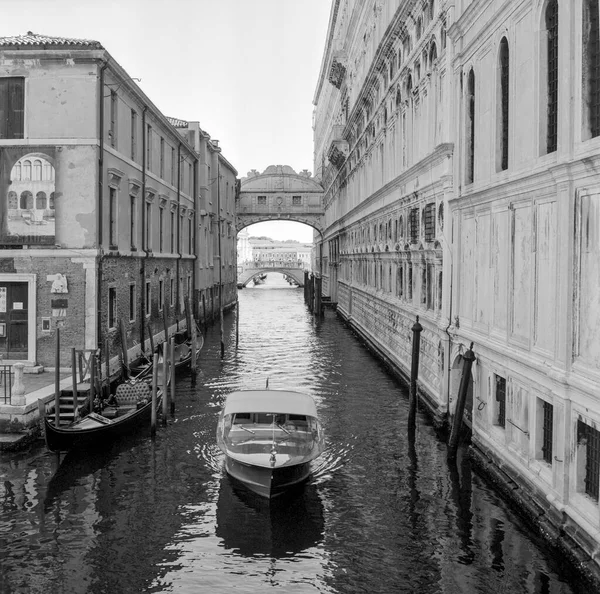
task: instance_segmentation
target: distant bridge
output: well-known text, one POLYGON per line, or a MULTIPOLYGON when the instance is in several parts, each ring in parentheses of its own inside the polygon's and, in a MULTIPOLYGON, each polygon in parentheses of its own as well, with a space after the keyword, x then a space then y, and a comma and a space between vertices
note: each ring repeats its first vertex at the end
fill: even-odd
POLYGON ((249 263, 238 265, 237 283, 238 287, 244 287, 254 278, 263 273, 276 272, 290 277, 297 282, 299 286, 304 286, 304 274, 305 270, 309 270, 309 265, 303 263, 295 264, 287 260, 268 260, 266 261, 256 261, 249 263))

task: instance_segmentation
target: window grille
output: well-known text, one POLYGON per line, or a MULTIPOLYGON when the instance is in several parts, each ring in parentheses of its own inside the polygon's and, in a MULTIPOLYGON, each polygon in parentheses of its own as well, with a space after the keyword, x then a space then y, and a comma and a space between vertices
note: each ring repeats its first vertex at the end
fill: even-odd
POLYGON ((548 100, 547 123, 547 153, 555 152, 557 148, 558 116, 558 4, 557 0, 550 0, 546 10, 547 53, 547 86, 548 100))
POLYGON ((550 464, 552 463, 553 428, 553 405, 543 400, 543 424, 542 447, 542 452, 543 460, 550 464))
POLYGON ((300 196, 292 196, 292 205, 295 206, 301 206, 302 202, 302 197, 300 196))
POLYGON ((588 24, 587 62, 588 68, 588 100, 591 136, 594 137, 600 135, 600 29, 599 6, 597 0, 588 0, 587 4, 588 24))
POLYGON ((423 218, 425 241, 430 242, 434 241, 435 237, 435 203, 430 203, 424 208, 423 213, 423 218))
POLYGON ((594 499, 598 501, 600 493, 600 432, 594 428, 581 421, 578 421, 578 445, 585 445, 585 477, 584 481, 585 489, 585 493, 594 499))
POLYGON ((506 423, 506 380, 502 377, 497 375, 495 376, 496 384, 496 400, 498 404, 497 409, 498 414, 497 417, 497 424, 504 428, 506 423))
POLYGON ((419 235, 419 213, 417 208, 410 209, 410 217, 409 221, 410 229, 410 241, 412 245, 418 243, 419 235))
POLYGON ((258 196, 258 204, 261 205, 266 205, 266 196, 258 196))
POLYGON ((500 53, 501 81, 501 139, 502 143, 501 162, 501 169, 504 170, 508 169, 509 124, 509 51, 507 39, 503 38, 501 42, 500 53))

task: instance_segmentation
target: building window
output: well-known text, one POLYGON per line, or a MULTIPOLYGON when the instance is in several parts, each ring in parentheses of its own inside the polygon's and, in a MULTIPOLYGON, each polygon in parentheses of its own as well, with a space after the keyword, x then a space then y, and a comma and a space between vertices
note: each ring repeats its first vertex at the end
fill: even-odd
POLYGON ((162 180, 164 177, 164 165, 165 147, 165 143, 164 138, 160 137, 160 156, 159 154, 160 161, 160 176, 162 180))
POLYGON ((587 0, 584 2, 583 31, 583 75, 584 109, 587 113, 587 120, 588 134, 592 137, 600 136, 600 25, 598 0, 587 0))
POLYGON ((410 227, 409 231, 410 243, 414 245, 418 243, 419 237, 419 212, 418 208, 414 208, 410 210, 409 227, 410 227))
POLYGON ((145 249, 147 251, 151 251, 151 241, 152 219, 152 205, 149 201, 146 204, 146 229, 145 238, 146 242, 145 249))
POLYGON ((188 253, 191 254, 193 253, 193 223, 192 219, 188 219, 188 253))
POLYGON ((170 303, 171 307, 173 307, 175 303, 175 282, 173 278, 171 278, 170 281, 170 303))
POLYGON ((146 167, 148 170, 152 170, 152 127, 149 123, 147 126, 146 139, 146 167))
POLYGON ((130 242, 131 250, 134 251, 136 250, 136 226, 137 222, 136 205, 136 198, 134 195, 130 195, 130 242))
POLYGON ((159 211, 159 252, 162 252, 164 247, 164 208, 160 206, 159 211))
POLYGON ((508 170, 509 126, 509 49, 507 40, 505 37, 501 40, 500 47, 500 92, 501 96, 500 117, 501 120, 500 125, 501 170, 508 170))
POLYGON ((426 205, 423 212, 424 238, 426 242, 431 242, 435 240, 435 203, 431 203, 426 205))
POLYGON ((301 206, 302 204, 302 197, 300 196, 292 196, 292 205, 295 206, 301 206))
POLYGON ((158 305, 158 309, 160 313, 163 309, 163 305, 165 300, 164 297, 164 283, 163 279, 159 279, 158 305))
POLYGON ((131 112, 131 128, 130 132, 131 136, 131 151, 130 156, 132 161, 135 161, 137 156, 137 140, 136 136, 137 126, 137 115, 136 111, 132 109, 131 112))
POLYGON ((150 281, 146 281, 145 290, 145 314, 148 318, 151 314, 151 285, 150 281))
POLYGON ((408 301, 412 301, 413 293, 413 267, 411 263, 408 267, 407 291, 407 297, 408 301))
POLYGON ((175 240, 176 236, 175 223, 175 212, 171 210, 170 217, 170 252, 173 253, 175 252, 175 240))
POLYGON ((117 189, 111 186, 109 189, 109 249, 117 249, 117 189))
POLYGON ((600 431, 578 419, 577 426, 578 466, 579 470, 578 475, 583 477, 583 491, 595 501, 599 501, 600 489, 600 431))
POLYGON ((495 374, 495 388, 496 410, 497 414, 496 415, 495 424, 505 428, 506 420, 506 379, 495 374))
POLYGON ((547 43, 546 65, 547 67, 547 130, 546 145, 547 153, 551 153, 557 151, 558 117, 558 37, 559 32, 558 27, 558 0, 550 0, 547 6, 545 16, 547 43))
POLYGON ((437 308, 441 310, 442 306, 443 288, 443 272, 439 270, 438 274, 437 293, 437 308))
POLYGON ((426 292, 427 290, 426 305, 427 309, 434 309, 434 264, 426 264, 426 292))
POLYGON ((0 79, 0 106, 2 106, 2 117, 0 117, 0 139, 20 139, 24 138, 24 78, 20 77, 6 77, 0 79))
POLYGON ((423 264, 421 271, 421 304, 426 305, 427 303, 427 266, 423 264))
POLYGON ((258 196, 258 205, 266 205, 267 203, 266 196, 258 196))
POLYGON ((542 401, 542 459, 549 464, 552 464, 552 458, 553 450, 552 452, 553 440, 553 405, 546 401, 542 401))
POLYGON ((116 328, 117 314, 117 303, 116 288, 113 287, 109 288, 108 303, 108 324, 109 328, 116 328))
POLYGON ((176 154, 175 149, 173 146, 171 149, 171 183, 174 187, 176 183, 176 173, 177 169, 176 165, 176 154))
POLYGON ((47 207, 47 197, 45 192, 41 191, 36 194, 36 209, 39 210, 45 210, 47 207))
POLYGON ((129 318, 130 322, 134 322, 136 317, 135 315, 136 307, 136 286, 134 282, 129 285, 129 318))
POLYGON ((469 184, 474 181, 474 166, 475 144, 475 76, 472 68, 468 74, 467 87, 467 129, 466 154, 466 183, 469 184))
POLYGON ((111 90, 110 95, 110 128, 109 130, 110 146, 114 148, 116 146, 117 120, 117 94, 115 90, 111 90))
POLYGON ((403 266, 399 266, 397 272, 397 295, 399 298, 403 298, 404 290, 404 273, 403 266))

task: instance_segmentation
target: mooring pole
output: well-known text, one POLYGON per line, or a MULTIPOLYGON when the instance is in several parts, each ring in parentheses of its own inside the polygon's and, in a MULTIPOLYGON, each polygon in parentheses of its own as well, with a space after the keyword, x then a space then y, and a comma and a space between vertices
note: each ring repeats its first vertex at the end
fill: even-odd
POLYGON ((76 374, 76 349, 72 346, 71 353, 71 358, 72 380, 73 402, 73 407, 74 419, 72 420, 77 420, 78 412, 77 414, 78 404, 77 379, 76 374))
MULTIPOLYGON (((171 370, 170 381, 171 409, 171 415, 174 415, 175 409, 175 385, 176 381, 175 364, 175 338, 171 336, 170 345, 170 360, 171 370)), ((195 359, 196 351, 196 337, 194 331, 193 335, 194 337, 192 343, 192 361, 196 360, 195 359)))
POLYGON ((169 366, 168 368, 169 360, 169 352, 168 343, 165 339, 163 351, 163 363, 162 367, 163 375, 162 398, 162 425, 166 427, 167 421, 168 406, 169 388, 169 366))
POLYGON ((455 412, 451 432, 448 443, 447 459, 452 461, 456 459, 460 431, 463 419, 467 394, 471 377, 471 369, 475 356, 473 352, 473 343, 471 343, 469 349, 464 353, 463 358, 464 362, 459 390, 455 412))
POLYGON ((56 342, 55 365, 55 426, 58 427, 60 423, 60 328, 56 327, 56 342))
POLYGON ((157 393, 158 371, 158 356, 155 352, 153 355, 152 382, 151 409, 151 436, 154 438, 156 434, 157 412, 157 393))
POLYGON ((239 342, 239 320, 240 314, 239 303, 239 299, 236 299, 236 347, 238 346, 239 342))
POLYGON ((304 298, 304 302, 307 303, 308 301, 308 272, 306 269, 304 272, 304 284, 303 288, 304 298))
POLYGON ((422 325, 419 322, 419 318, 417 315, 416 321, 412 328, 413 335, 412 346, 411 376, 410 381, 409 402, 408 425, 409 430, 414 429, 416 421, 417 397, 417 385, 419 364, 420 344, 420 335, 423 329, 422 325))
POLYGON ((322 281, 322 277, 316 277, 315 281, 315 307, 317 316, 320 317, 322 314, 322 303, 321 299, 322 281))

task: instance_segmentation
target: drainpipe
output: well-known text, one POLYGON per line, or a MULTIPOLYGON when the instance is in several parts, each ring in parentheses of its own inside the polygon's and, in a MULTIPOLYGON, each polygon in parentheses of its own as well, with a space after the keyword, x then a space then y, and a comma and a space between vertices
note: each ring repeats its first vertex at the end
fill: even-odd
POLYGON ((97 286, 96 295, 97 301, 96 338, 97 347, 101 348, 102 310, 102 268, 103 250, 102 246, 103 240, 103 188, 104 158, 103 159, 104 145, 104 72, 108 65, 108 59, 102 65, 99 72, 98 111, 99 134, 98 176, 97 219, 98 241, 98 262, 96 280, 97 286))
POLYGON ((146 124, 146 112, 148 108, 144 104, 142 112, 142 185, 141 208, 142 242, 141 250, 143 254, 140 267, 140 292, 141 296, 140 329, 140 342, 142 350, 144 350, 145 334, 145 313, 146 307, 145 278, 146 260, 148 256, 146 232, 146 210, 145 206, 146 184, 146 169, 147 165, 146 160, 147 151, 146 124))
MULTIPOLYGON (((177 332, 179 329, 179 318, 177 312, 177 307, 180 302, 180 283, 179 279, 180 269, 180 261, 182 257, 180 234, 181 233, 180 222, 181 217, 180 212, 181 186, 181 142, 178 145, 178 157, 177 180, 177 249, 176 270, 176 290, 175 313, 177 328, 177 332)), ((190 328, 187 332, 191 332, 190 328)))
POLYGON ((199 247, 198 245, 197 222, 199 203, 197 204, 198 169, 199 159, 194 159, 193 184, 193 193, 194 215, 193 243, 194 257, 192 271, 191 296, 190 294, 192 314, 195 320, 198 318, 197 313, 195 294, 196 288, 196 269, 198 257, 199 247))

